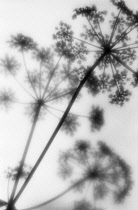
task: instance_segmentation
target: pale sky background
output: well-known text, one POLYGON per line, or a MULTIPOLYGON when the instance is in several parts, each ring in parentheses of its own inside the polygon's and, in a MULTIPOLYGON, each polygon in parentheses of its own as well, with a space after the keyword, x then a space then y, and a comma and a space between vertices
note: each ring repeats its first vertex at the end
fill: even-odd
MULTIPOLYGON (((80 114, 87 115, 87 106, 93 104, 97 104, 105 109, 105 118, 106 124, 102 130, 98 133, 93 133, 89 131, 89 128, 86 120, 82 119, 81 118, 82 126, 75 135, 75 136, 71 138, 60 131, 46 156, 25 191, 17 203, 17 207, 22 208, 28 207, 42 202, 51 197, 64 190, 69 183, 62 181, 57 175, 57 163, 58 151, 68 147, 72 145, 75 139, 83 138, 88 139, 95 143, 98 140, 103 140, 125 159, 132 168, 132 172, 134 184, 131 194, 126 200, 124 204, 116 206, 110 202, 105 203, 106 210, 112 209, 131 210, 129 209, 137 210, 138 206, 138 202, 137 198, 138 192, 138 181, 136 180, 138 176, 138 93, 138 89, 134 89, 130 102, 126 103, 123 108, 109 104, 107 97, 101 94, 95 98, 86 96, 80 102, 75 104, 72 109, 80 114)), ((47 47, 53 43, 52 36, 55 28, 61 20, 70 24, 71 24, 77 35, 78 35, 83 25, 79 19, 74 21, 71 19, 72 13, 74 8, 95 3, 99 9, 107 10, 110 11, 112 7, 108 0, 49 0, 0 0, 0 58, 4 56, 6 53, 15 54, 16 50, 11 50, 6 42, 10 37, 11 34, 23 33, 24 34, 30 36, 42 46, 47 47)), ((4 177, 4 171, 9 166, 15 166, 17 162, 21 159, 22 152, 31 126, 27 116, 24 116, 24 110, 22 105, 17 105, 7 112, 0 107, 0 192, 0 199, 6 199, 7 194, 7 183, 4 177)), ((46 115, 45 120, 39 121, 36 129, 30 150, 32 152, 27 157, 27 162, 32 165, 33 165, 52 133, 53 129, 59 121, 49 115, 48 118, 46 115)), ((69 210, 71 193, 42 209, 60 209, 69 210)), ((14 86, 14 81, 9 77, 5 79, 1 75, 0 80, 1 87, 3 87, 5 82, 8 87, 14 86), (8 80, 8 86, 6 80, 8 80)), ((138 4, 137 0, 126 0, 127 4, 131 9, 138 10, 138 4)), ((25 101, 25 95, 22 95, 22 96, 25 101)))

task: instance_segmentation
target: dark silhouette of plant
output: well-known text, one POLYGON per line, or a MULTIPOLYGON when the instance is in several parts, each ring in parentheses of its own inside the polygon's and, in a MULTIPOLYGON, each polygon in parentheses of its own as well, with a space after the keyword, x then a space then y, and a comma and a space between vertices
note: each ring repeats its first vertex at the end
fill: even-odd
POLYGON ((60 152, 59 159, 59 169, 58 174, 65 180, 70 178, 72 184, 66 189, 62 192, 51 199, 47 200, 44 202, 23 210, 30 210, 42 207, 58 199, 63 196, 70 191, 73 190, 81 192, 90 190, 93 196, 93 200, 91 197, 91 201, 85 199, 85 198, 80 201, 75 202, 74 206, 74 210, 79 210, 84 209, 89 210, 102 210, 102 208, 97 207, 96 201, 103 199, 110 193, 112 193, 115 203, 122 203, 129 194, 132 187, 132 180, 130 166, 117 154, 108 146, 103 142, 99 140, 98 145, 96 148, 91 145, 90 141, 82 140, 77 140, 72 148, 70 148, 66 151, 60 152))
MULTIPOLYGON (((7 109, 13 103, 26 104, 27 108, 27 112, 31 117, 32 121, 32 125, 27 141, 21 160, 20 165, 17 169, 18 171, 17 175, 14 180, 14 184, 10 199, 9 200, 8 208, 10 209, 12 204, 21 175, 22 168, 25 163, 26 158, 36 125, 39 118, 45 116, 43 115, 47 112, 54 115, 52 111, 51 103, 60 102, 64 99, 70 99, 72 95, 77 87, 79 80, 76 69, 73 65, 74 58, 73 60, 68 58, 64 55, 55 54, 52 48, 48 48, 46 49, 37 47, 39 45, 35 43, 32 38, 25 36, 22 34, 18 34, 15 36, 11 36, 10 44, 13 48, 17 48, 22 55, 23 61, 23 65, 25 69, 24 76, 26 81, 21 83, 16 76, 20 67, 21 67, 13 56, 6 55, 1 61, 0 66, 2 67, 2 71, 6 72, 6 76, 10 74, 13 78, 20 86, 30 97, 30 101, 26 102, 21 101, 16 99, 12 90, 10 89, 0 91, 0 105, 4 105, 7 109), (26 56, 31 56, 32 61, 38 62, 38 69, 29 69, 26 60, 26 56), (65 62, 61 61, 62 57, 66 57, 65 61, 65 62), (25 88, 26 82, 29 88, 25 88), (55 60, 57 61, 55 65, 55 60)), ((77 116, 70 114, 63 123, 62 128, 67 134, 73 135, 79 125, 77 121, 77 116)))
MULTIPOLYGON (((71 108, 84 85, 93 96, 101 92, 109 92, 110 103, 122 106, 127 101, 128 101, 131 94, 131 86, 137 86, 138 71, 133 69, 137 54, 136 49, 138 48, 137 35, 130 36, 132 32, 138 28, 138 20, 137 15, 130 11, 122 0, 118 1, 111 1, 119 10, 118 14, 112 14, 112 18, 109 21, 110 30, 109 34, 102 31, 102 24, 104 24, 106 11, 98 11, 96 6, 75 9, 73 17, 74 19, 82 15, 86 20, 89 25, 84 27, 84 31, 81 35, 81 38, 75 37, 71 28, 68 24, 61 22, 53 37, 56 41, 54 50, 39 48, 32 38, 19 34, 15 36, 11 36, 10 45, 16 48, 21 52, 26 73, 26 81, 31 89, 31 93, 16 79, 15 79, 26 92, 31 96, 32 100, 29 104, 32 118, 32 126, 23 155, 10 199, 8 205, 7 209, 12 209, 26 187, 50 147, 60 128, 69 128, 69 132, 72 134, 76 130, 77 126, 76 118, 68 114, 71 108), (37 121, 43 110, 49 111, 49 102, 54 102, 65 97, 69 97, 70 101, 65 111, 53 133, 45 147, 25 181, 18 193, 15 195, 21 172, 25 161, 37 121), (25 53, 30 53, 34 54, 32 58, 39 62, 39 70, 30 71, 26 62, 25 53), (86 56, 90 55, 94 52, 95 61, 93 65, 86 66, 85 64, 86 56), (64 58, 65 63, 62 68, 59 69, 59 62, 64 58), (54 57, 55 53, 58 58, 56 64, 54 57), (99 71, 94 72, 96 67, 99 67, 99 71)), ((118 179, 112 183, 115 186, 120 183, 121 178, 126 181, 114 193, 116 200, 121 201, 128 192, 131 185, 129 182, 129 171, 121 159, 114 154, 110 156, 111 159, 115 158, 116 162, 112 162, 115 166, 113 170, 117 169, 116 166, 118 165, 119 174, 123 174, 121 177, 114 171, 118 179), (124 175, 124 170, 126 170, 126 176, 124 175)), ((108 182, 107 175, 103 173, 102 176, 98 177, 100 164, 94 168, 85 172, 85 178, 91 179, 96 181, 101 179, 108 182)), ((96 118, 93 114, 91 117, 92 122, 97 123, 97 126, 92 124, 93 128, 99 129, 104 123, 101 110, 98 110, 96 118)), ((80 153, 81 162, 87 160, 86 155, 86 151, 76 152, 76 155, 80 153)), ((14 77, 13 64, 11 64, 8 71, 14 77)), ((7 68, 6 60, 1 59, 1 66, 7 68)), ((10 96, 6 97, 2 97, 2 101, 11 101, 10 96)), ((66 176, 73 171, 68 167, 68 171, 64 171, 66 176)), ((104 149, 110 153, 110 149, 105 147, 104 149)), ((112 173, 108 176, 112 177, 112 173)), ((17 65, 14 66, 17 70, 17 65)), ((14 64, 16 63, 14 58, 14 64)), ((67 167, 63 168, 67 170, 67 167)), ((105 194, 106 190, 105 191, 102 196, 105 194)))
POLYGON ((59 159, 59 172, 60 176, 64 178, 68 178, 72 177, 72 181, 74 184, 78 180, 85 180, 85 181, 76 186, 75 189, 81 192, 91 185, 93 196, 93 206, 95 201, 99 199, 104 199, 108 194, 110 192, 113 194, 115 202, 119 203, 123 202, 126 197, 129 193, 131 189, 132 185, 131 175, 130 168, 126 162, 109 147, 104 143, 102 141, 98 142, 98 149, 93 148, 88 141, 83 140, 75 141, 74 147, 69 149, 65 152, 61 152, 59 159))
POLYGON ((104 124, 103 109, 101 109, 101 108, 97 106, 98 107, 93 106, 91 110, 89 118, 91 123, 91 127, 92 131, 100 130, 101 128, 104 124))
POLYGON ((9 189, 10 185, 10 181, 12 181, 12 182, 16 180, 17 179, 17 175, 20 176, 20 179, 26 179, 31 170, 31 166, 30 166, 26 164, 24 164, 21 173, 20 171, 20 175, 18 175, 18 171, 20 167, 20 163, 17 163, 19 164, 15 167, 14 168, 8 167, 9 168, 5 171, 6 177, 8 180, 7 191, 8 201, 10 196, 9 189))
POLYGON ((14 92, 12 90, 8 89, 4 89, 0 91, 0 105, 5 107, 8 108, 12 105, 10 104, 13 104, 15 100, 14 92))
POLYGON ((10 71, 11 74, 15 75, 19 69, 20 65, 19 64, 14 57, 11 56, 10 58, 7 54, 4 59, 1 59, 0 66, 3 67, 3 70, 7 75, 10 71))
POLYGON ((79 127, 79 122, 78 124, 77 119, 79 117, 72 115, 68 115, 70 116, 67 116, 61 128, 61 130, 65 130, 65 132, 70 134, 72 136, 77 129, 78 125, 79 127))
MULTIPOLYGON (((20 67, 18 63, 15 58, 8 55, 1 59, 0 66, 2 67, 2 71, 12 76, 13 78, 20 86, 30 97, 30 101, 26 102, 22 102, 20 98, 18 101, 11 90, 12 89, 1 90, 0 95, 0 105, 4 105, 7 109, 12 103, 26 104, 27 108, 27 112, 31 117, 32 121, 32 125, 23 154, 18 170, 17 176, 15 177, 15 181, 12 193, 9 202, 8 208, 10 209, 12 204, 19 181, 21 177, 21 172, 26 159, 29 148, 33 135, 38 119, 44 115, 44 112, 49 112, 47 113, 53 114, 51 110, 50 104, 55 102, 57 103, 66 98, 70 98, 74 92, 79 81, 77 75, 72 66, 73 62, 68 59, 64 62, 62 61, 60 66, 60 61, 65 56, 61 55, 56 55, 52 48, 39 48, 37 43, 31 38, 22 34, 18 34, 11 37, 9 42, 12 47, 18 49, 22 56, 23 60, 23 65, 25 69, 24 75, 25 81, 20 82, 16 76, 20 67), (33 61, 38 63, 37 69, 31 69, 28 65, 26 61, 26 56, 30 56, 33 61), (25 88, 26 84, 30 87, 25 88)), ((75 115, 74 117, 69 116, 67 119, 71 119, 64 123, 63 128, 68 133, 73 134, 75 130, 74 127, 80 125, 76 121, 75 115), (70 124, 74 122, 74 126, 70 124)))

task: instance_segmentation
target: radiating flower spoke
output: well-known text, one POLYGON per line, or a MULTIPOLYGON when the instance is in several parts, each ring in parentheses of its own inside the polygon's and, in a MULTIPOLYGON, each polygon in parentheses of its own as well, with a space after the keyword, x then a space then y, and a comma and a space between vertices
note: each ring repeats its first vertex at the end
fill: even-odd
POLYGON ((133 73, 134 75, 135 73, 135 71, 125 63, 117 56, 112 53, 113 58, 127 69, 133 73))
POLYGON ((56 70, 57 70, 59 63, 62 57, 62 55, 61 55, 58 60, 54 68, 51 73, 51 75, 50 75, 48 80, 45 86, 42 98, 44 99, 45 97, 45 95, 48 89, 52 79, 54 75, 56 70))
POLYGON ((103 40, 100 38, 93 26, 89 19, 87 18, 88 21, 90 25, 92 31, 94 31, 94 35, 96 35, 94 37, 97 41, 99 43, 102 45, 104 44, 103 40))
POLYGON ((126 50, 137 49, 138 47, 138 46, 134 47, 123 48, 123 47, 120 49, 116 48, 113 50, 118 51, 126 50))
POLYGON ((128 195, 130 190, 131 190, 132 184, 130 169, 130 167, 126 164, 124 160, 123 160, 103 142, 99 142, 99 146, 98 149, 95 149, 89 145, 89 142, 84 140, 80 140, 75 143, 75 144, 73 148, 68 150, 67 152, 61 153, 63 154, 65 158, 63 158, 60 154, 60 170, 64 169, 65 170, 67 168, 71 170, 67 177, 67 178, 71 177, 76 180, 76 178, 72 175, 75 174, 76 169, 75 164, 73 168, 73 162, 69 160, 76 160, 78 163, 83 165, 84 169, 82 174, 84 179, 86 178, 86 182, 82 183, 84 185, 76 186, 81 193, 84 189, 85 191, 88 183, 89 183, 89 187, 91 187, 94 202, 93 203, 94 206, 96 206, 95 201, 98 199, 103 199, 109 194, 107 193, 112 193, 116 202, 123 201, 126 196, 128 195), (90 160, 90 166, 85 164, 84 163, 85 158, 90 160), (76 146, 81 149, 77 150, 76 151, 76 146), (98 161, 102 159, 101 158, 105 160, 106 161, 98 161), (120 200, 118 199, 117 201, 117 196, 119 199, 119 194, 120 196, 120 200), (81 187, 81 192, 80 190, 81 187))
POLYGON ((115 31, 119 22, 119 17, 121 13, 121 8, 120 10, 117 17, 116 16, 116 20, 113 26, 113 27, 110 38, 109 42, 111 45, 113 37, 115 33, 115 31))
POLYGON ((52 115, 58 119, 60 119, 60 117, 59 117, 52 112, 46 107, 48 106, 45 106, 46 110, 52 115))
POLYGON ((100 32, 102 39, 102 43, 105 44, 104 36, 103 35, 99 21, 98 17, 97 16, 97 21, 100 32))
POLYGON ((73 36, 72 37, 72 38, 79 41, 89 45, 97 48, 102 49, 102 47, 98 46, 84 40, 77 38, 73 36))
POLYGON ((116 79, 113 67, 113 62, 110 56, 110 64, 112 71, 113 76, 116 86, 118 90, 119 93, 120 91, 117 79, 116 79))
POLYGON ((32 88, 35 94, 36 98, 38 98, 38 95, 35 88, 30 76, 30 74, 27 67, 25 58, 24 51, 22 51, 23 60, 25 69, 26 69, 27 76, 31 85, 32 88))
POLYGON ((130 49, 132 48, 126 48, 129 46, 134 45, 138 45, 138 43, 136 41, 135 43, 127 44, 124 46, 119 47, 115 48, 114 49, 114 50, 118 50, 121 49, 122 51, 122 47, 124 50, 125 48, 130 49))
POLYGON ((119 36, 119 38, 117 38, 117 40, 113 44, 112 47, 113 47, 118 44, 120 41, 123 40, 130 32, 133 31, 137 26, 133 26, 132 28, 131 26, 128 26, 128 28, 126 28, 126 30, 124 32, 122 32, 121 36, 119 36), (129 29, 130 29, 130 30, 129 29), (128 31, 129 30, 129 31, 128 31))

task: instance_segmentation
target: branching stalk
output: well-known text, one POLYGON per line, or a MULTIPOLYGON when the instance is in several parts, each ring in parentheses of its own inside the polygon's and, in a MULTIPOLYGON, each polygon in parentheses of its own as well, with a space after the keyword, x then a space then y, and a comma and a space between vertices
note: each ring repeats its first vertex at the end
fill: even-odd
POLYGON ((57 91, 58 86, 67 78, 65 77, 52 89, 44 99, 45 101, 56 89, 57 91))
POLYGON ((78 87, 72 97, 72 98, 69 103, 62 117, 54 131, 51 137, 45 147, 38 159, 31 171, 21 188, 14 199, 14 204, 15 204, 28 184, 36 170, 44 157, 48 150, 61 127, 65 120, 69 112, 77 97, 80 91, 87 80, 91 74, 94 70, 96 68, 106 55, 106 53, 103 53, 96 61, 91 68, 87 71, 85 76, 84 77, 81 81, 78 87))
POLYGON ((121 36, 113 43, 112 47, 113 47, 118 43, 122 40, 121 39, 125 38, 131 31, 137 27, 137 25, 133 26, 127 33, 127 30, 132 26, 130 26, 127 28, 126 29, 124 32, 122 32, 121 36))
POLYGON ((38 95, 34 86, 30 77, 28 69, 26 63, 23 49, 22 52, 22 53, 24 65, 27 75, 28 78, 32 88, 37 98, 38 98, 38 95))
POLYGON ((41 69, 42 71, 42 61, 40 61, 40 65, 39 74, 39 96, 41 99, 41 84, 42 86, 41 82, 41 78, 42 74, 41 76, 42 72, 41 69))
POLYGON ((37 105, 39 106, 37 107, 33 122, 30 132, 29 136, 28 137, 26 145, 24 151, 20 164, 20 166, 15 180, 13 188, 9 202, 9 206, 12 205, 13 199, 16 192, 16 191, 20 178, 24 163, 28 152, 29 148, 33 135, 36 125, 39 115, 41 107, 41 105, 37 105))
POLYGON ((93 30, 95 35, 98 39, 95 39, 98 41, 99 39, 99 42, 103 45, 104 44, 102 40, 101 40, 99 36, 95 30, 89 19, 87 17, 87 21, 88 21, 90 25, 92 30, 93 30))
POLYGON ((121 8, 120 10, 117 17, 114 25, 113 28, 110 39, 109 43, 111 43, 116 29, 118 23, 117 23, 119 19, 119 16, 121 12, 121 8))
POLYGON ((51 75, 50 75, 44 90, 42 98, 44 99, 46 93, 49 87, 51 81, 57 68, 60 61, 62 57, 61 55, 60 57, 52 72, 51 71, 51 75))
POLYGON ((67 35, 70 37, 74 39, 87 44, 97 48, 102 49, 102 48, 96 45, 90 43, 86 41, 80 39, 73 36, 67 35))
POLYGON ((53 98, 46 100, 44 101, 48 102, 53 101, 57 99, 61 98, 68 95, 72 93, 72 91, 71 91, 64 93, 53 98))
POLYGON ((117 56, 112 53, 112 55, 114 58, 116 60, 122 65, 126 68, 133 73, 135 73, 135 71, 125 63, 117 56))
POLYGON ((23 209, 21 210, 30 210, 34 209, 39 208, 48 204, 54 201, 68 193, 68 192, 72 190, 79 185, 83 183, 88 179, 85 178, 83 179, 82 179, 78 181, 74 184, 69 187, 65 190, 56 196, 40 204, 33 206, 29 208, 23 209))

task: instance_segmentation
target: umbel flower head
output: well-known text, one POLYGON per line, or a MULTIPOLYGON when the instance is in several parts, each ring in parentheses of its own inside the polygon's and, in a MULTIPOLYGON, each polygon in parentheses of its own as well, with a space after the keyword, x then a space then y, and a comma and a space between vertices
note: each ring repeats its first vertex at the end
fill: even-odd
POLYGON ((12 104, 14 103, 15 99, 15 97, 13 91, 10 89, 5 89, 4 91, 4 89, 0 91, 0 106, 4 105, 5 108, 9 108, 11 105, 12 104))
POLYGON ((97 131, 97 130, 99 131, 104 124, 104 113, 103 109, 102 109, 98 106, 92 106, 89 116, 89 118, 91 125, 91 130, 93 131, 97 131))
MULTIPOLYGON (((11 75, 14 81, 19 84, 19 88, 23 91, 31 98, 27 101, 22 101, 21 96, 22 94, 19 95, 19 100, 15 100, 11 95, 11 91, 1 91, 0 101, 2 105, 6 105, 8 108, 10 104, 14 102, 14 103, 23 104, 27 106, 27 111, 26 113, 30 115, 33 120, 38 111, 38 117, 44 116, 44 113, 49 113, 54 115, 51 105, 56 102, 56 103, 64 99, 70 99, 77 87, 79 82, 76 69, 73 64, 72 59, 62 60, 63 55, 56 54, 53 47, 45 48, 40 48, 36 42, 30 37, 20 34, 16 35, 12 35, 9 42, 11 46, 20 51, 22 58, 22 65, 20 65, 22 77, 19 77, 16 73, 19 68, 19 64, 13 56, 6 55, 5 57, 0 60, 0 66, 2 70, 7 75, 11 75), (35 68, 31 67, 35 64, 35 68), (24 78, 21 82, 21 80, 24 76, 24 78), (29 58, 29 63, 28 60, 28 56, 29 58)), ((62 128, 68 133, 73 134, 76 129, 78 125, 77 121, 77 117, 68 117, 62 128), (71 128, 71 122, 74 123, 75 126, 71 128)))
POLYGON ((67 117, 64 122, 61 128, 61 130, 63 130, 67 133, 68 133, 72 136, 75 132, 77 129, 79 125, 78 121, 77 120, 77 116, 71 115, 67 116, 67 117))
POLYGON ((10 56, 7 55, 6 54, 4 59, 0 59, 0 66, 1 66, 3 71, 5 71, 5 73, 8 73, 6 74, 10 73, 14 75, 15 75, 17 71, 18 71, 20 66, 16 59, 12 56, 8 57, 10 56))
POLYGON ((12 34, 11 39, 9 42, 11 46, 12 47, 17 48, 21 51, 26 51, 35 49, 37 46, 36 42, 33 41, 33 39, 20 33, 15 36, 13 35, 12 34))
POLYGON ((93 202, 103 199, 110 193, 112 194, 115 202, 119 203, 123 202, 129 193, 132 187, 132 181, 130 168, 128 164, 108 146, 104 142, 100 141, 98 143, 98 147, 96 148, 92 147, 89 141, 83 140, 79 140, 75 142, 73 147, 68 149, 66 152, 61 152, 59 159, 59 173, 61 177, 68 179, 70 178, 73 183, 77 182, 77 180, 83 180, 75 187, 76 191, 77 189, 81 191, 86 191, 89 185, 89 191, 93 196, 93 202))
MULTIPOLYGON (((110 1, 119 9, 118 13, 112 13, 112 17, 107 24, 108 18, 105 21, 105 16, 107 15, 107 11, 99 11, 95 5, 91 6, 87 6, 82 8, 78 8, 74 10, 73 19, 75 19, 79 16, 85 17, 86 21, 86 25, 84 26, 84 30, 80 37, 75 37, 71 30, 66 33, 66 38, 64 38, 65 32, 62 27, 58 27, 56 34, 60 34, 60 36, 55 36, 57 43, 66 42, 65 39, 71 42, 70 46, 72 46, 73 41, 80 43, 84 45, 86 49, 84 55, 89 54, 92 58, 91 54, 94 53, 94 57, 98 60, 103 54, 104 58, 97 64, 100 71, 96 70, 97 71, 91 73, 90 77, 86 80, 85 86, 92 95, 96 95, 100 92, 109 92, 110 103, 119 105, 123 106, 125 102, 129 101, 131 94, 132 85, 135 86, 137 85, 137 70, 135 70, 135 62, 137 62, 137 48, 138 50, 137 32, 136 31, 138 27, 138 15, 136 12, 135 14, 126 6, 125 2, 121 0, 118 1, 114 0, 110 1), (107 33, 106 34, 105 27, 108 24, 109 25, 107 33)), ((92 66, 86 67, 83 61, 83 66, 84 70, 82 74, 84 77, 92 66)), ((69 48, 65 46, 64 50, 69 48)))

